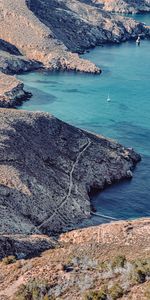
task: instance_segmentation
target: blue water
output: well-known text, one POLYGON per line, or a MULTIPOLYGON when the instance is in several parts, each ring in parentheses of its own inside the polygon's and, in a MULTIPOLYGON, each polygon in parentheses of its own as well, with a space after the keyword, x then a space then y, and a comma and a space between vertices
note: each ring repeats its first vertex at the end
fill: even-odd
MULTIPOLYGON (((18 77, 24 81, 26 88, 32 92, 33 96, 30 101, 25 102, 20 109, 44 111, 52 113, 57 117, 81 128, 96 132, 112 138, 127 146, 132 147, 142 155, 142 161, 137 167, 134 173, 134 178, 130 181, 126 181, 108 188, 101 193, 95 196, 92 200, 94 205, 100 213, 112 216, 118 219, 125 219, 146 216, 150 216, 150 111, 150 41, 146 40, 141 42, 141 47, 136 46, 135 42, 127 42, 121 45, 98 47, 83 56, 91 60, 101 67, 103 71, 101 75, 93 75, 69 73, 65 72, 61 73, 36 72, 22 75, 18 77), (108 104, 106 100, 109 92, 111 100, 108 104)), ((150 16, 146 14, 147 21, 150 25, 150 16)), ((146 16, 138 15, 141 20, 146 16)))

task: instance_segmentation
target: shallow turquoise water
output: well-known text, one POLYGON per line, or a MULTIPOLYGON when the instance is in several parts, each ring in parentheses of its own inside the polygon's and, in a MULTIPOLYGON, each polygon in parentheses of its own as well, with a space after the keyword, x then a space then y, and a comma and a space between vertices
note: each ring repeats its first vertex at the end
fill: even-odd
MULTIPOLYGON (((150 178, 149 174, 150 166, 150 41, 145 40, 141 42, 141 47, 136 46, 135 42, 127 42, 121 45, 98 47, 83 56, 90 59, 102 68, 103 72, 100 76, 96 75, 92 75, 69 73, 58 73, 36 72, 22 75, 18 77, 23 80, 28 90, 32 91, 33 95, 32 99, 22 105, 21 109, 44 111, 49 112, 61 119, 82 128, 97 132, 117 140, 127 146, 135 148, 142 156, 142 161, 136 168, 133 179, 116 185, 107 189, 93 198, 93 203, 100 212, 120 219, 132 218, 150 215, 150 178), (109 93, 112 102, 107 103, 107 97, 109 93)), ((142 19, 141 14, 137 17, 142 19)), ((150 18, 147 14, 145 18, 150 18)))

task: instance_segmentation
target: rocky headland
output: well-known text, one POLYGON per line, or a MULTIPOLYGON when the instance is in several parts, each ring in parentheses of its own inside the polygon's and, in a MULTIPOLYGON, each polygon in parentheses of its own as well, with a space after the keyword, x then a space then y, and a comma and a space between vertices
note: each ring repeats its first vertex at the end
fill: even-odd
MULTIPOLYGON (((40 68, 45 68, 51 70, 71 70, 92 73, 101 73, 100 67, 89 61, 81 58, 77 53, 83 53, 86 49, 109 42, 116 43, 131 39, 135 39, 139 34, 144 37, 149 37, 150 33, 150 28, 131 19, 111 14, 105 11, 105 7, 98 8, 90 4, 90 2, 74 0, 70 2, 69 0, 54 0, 50 1, 32 0, 0 0, 0 71, 9 74, 14 74, 26 71, 30 71, 40 68)), ((11 102, 11 107, 16 106, 16 101, 11 102)), ((0 101, 0 105, 3 106, 3 102, 0 101)))
POLYGON ((21 81, 17 80, 14 76, 5 75, 4 73, 0 72, 0 107, 3 107, 8 108, 13 107, 22 103, 22 101, 31 97, 31 93, 24 91, 24 85, 21 81))
MULTIPOLYGON (((150 0, 129 0, 90 0, 94 5, 97 5, 103 9, 110 12, 125 13, 141 13, 150 12, 150 0)), ((85 0, 85 2, 87 1, 89 4, 89 1, 88 0, 85 0)))
MULTIPOLYGON (((114 299, 114 289, 120 299, 147 300, 150 294, 149 279, 150 236, 149 234, 150 222, 149 218, 133 221, 125 221, 83 229, 78 229, 82 220, 88 220, 91 215, 91 209, 90 196, 92 192, 103 189, 108 185, 121 180, 132 178, 132 172, 136 164, 142 158, 131 148, 125 148, 113 140, 81 130, 63 122, 48 114, 38 112, 34 113, 1 108, 0 113, 0 260, 0 300, 26 300, 24 296, 28 290, 29 298, 33 299, 31 293, 43 295, 43 299, 88 300, 91 295, 101 293, 104 299, 114 299)), ((149 27, 124 17, 112 15, 104 10, 110 10, 102 4, 97 7, 89 1, 49 0, 0 0, 0 106, 9 108, 17 105, 30 95, 24 91, 24 84, 11 75, 22 72, 43 68, 51 70, 73 70, 99 74, 101 69, 91 62, 80 58, 78 54, 91 47, 109 42, 117 43, 130 39, 135 39, 139 33, 143 38, 149 37, 150 32, 149 27)))
POLYGON ((132 177, 132 170, 137 162, 140 160, 140 156, 131 149, 124 148, 116 142, 105 138, 101 136, 97 136, 69 125, 48 114, 2 109, 1 108, 0 113, 1 126, 0 131, 0 203, 1 207, 0 214, 0 232, 7 234, 21 233, 25 234, 38 233, 45 233, 49 235, 53 233, 57 233, 73 227, 83 219, 89 217, 91 212, 89 193, 94 189, 102 189, 106 186, 123 179, 132 177))

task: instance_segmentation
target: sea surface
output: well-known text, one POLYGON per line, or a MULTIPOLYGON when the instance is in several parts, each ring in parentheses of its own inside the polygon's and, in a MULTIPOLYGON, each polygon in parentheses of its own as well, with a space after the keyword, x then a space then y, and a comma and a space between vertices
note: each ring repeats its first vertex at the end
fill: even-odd
MULTIPOLYGON (((123 182, 112 186, 103 191, 92 198, 92 202, 99 213, 114 217, 118 219, 132 219, 138 217, 150 216, 150 41, 146 40, 142 40, 141 45, 138 47, 134 41, 124 43, 120 45, 109 45, 102 47, 97 47, 84 55, 84 57, 94 62, 102 68, 102 75, 96 75, 78 74, 71 72, 55 72, 51 73, 45 72, 33 72, 18 76, 25 84, 26 90, 32 91, 33 95, 30 101, 23 103, 21 109, 36 111, 45 111, 53 114, 57 117, 74 125, 106 136, 114 139, 127 146, 132 147, 141 154, 142 160, 135 169, 133 180, 123 182), (107 102, 108 93, 111 101, 107 102)), ((135 18, 150 25, 150 15, 136 15, 135 18)), ((107 221, 102 218, 97 221, 98 223, 107 221)))

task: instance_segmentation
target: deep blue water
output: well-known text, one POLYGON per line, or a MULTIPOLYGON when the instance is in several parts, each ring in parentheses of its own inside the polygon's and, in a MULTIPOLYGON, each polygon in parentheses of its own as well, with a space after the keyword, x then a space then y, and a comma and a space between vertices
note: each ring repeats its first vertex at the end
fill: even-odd
MULTIPOLYGON (((120 45, 109 45, 102 47, 98 47, 83 56, 91 60, 101 67, 103 71, 101 75, 93 75, 69 73, 58 73, 36 72, 22 75, 18 77, 24 81, 26 88, 32 92, 33 96, 30 101, 25 102, 20 109, 44 111, 49 112, 61 119, 79 127, 99 133, 117 140, 121 143, 127 146, 132 147, 142 155, 142 161, 137 167, 134 173, 134 178, 130 181, 123 182, 108 188, 104 191, 94 197, 92 201, 94 205, 100 213, 113 216, 119 219, 125 219, 146 216, 150 216, 150 116, 150 41, 145 40, 141 42, 141 47, 136 46, 135 42, 127 42, 120 45), (109 92, 111 100, 108 104, 106 100, 109 92)), ((137 17, 142 21, 150 24, 150 15, 138 15, 137 17)))

